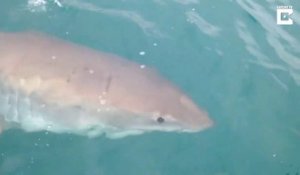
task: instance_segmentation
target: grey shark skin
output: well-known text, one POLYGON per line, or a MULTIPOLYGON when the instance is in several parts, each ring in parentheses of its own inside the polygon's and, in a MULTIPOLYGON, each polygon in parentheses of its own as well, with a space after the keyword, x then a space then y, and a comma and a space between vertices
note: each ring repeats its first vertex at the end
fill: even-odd
POLYGON ((0 130, 18 127, 29 132, 46 130, 58 133, 73 133, 93 137, 104 133, 111 138, 116 138, 153 131, 197 132, 212 126, 213 122, 208 118, 207 113, 198 108, 189 97, 171 83, 163 78, 152 68, 142 67, 138 64, 111 54, 107 54, 65 41, 38 33, 26 32, 19 33, 0 33, 0 130))

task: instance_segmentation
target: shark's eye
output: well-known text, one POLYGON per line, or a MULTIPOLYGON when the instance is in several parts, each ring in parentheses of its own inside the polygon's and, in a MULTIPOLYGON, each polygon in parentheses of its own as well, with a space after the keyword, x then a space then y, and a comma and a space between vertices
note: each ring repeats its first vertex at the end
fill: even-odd
POLYGON ((155 120, 159 123, 164 123, 165 121, 166 120, 162 117, 159 117, 155 120))

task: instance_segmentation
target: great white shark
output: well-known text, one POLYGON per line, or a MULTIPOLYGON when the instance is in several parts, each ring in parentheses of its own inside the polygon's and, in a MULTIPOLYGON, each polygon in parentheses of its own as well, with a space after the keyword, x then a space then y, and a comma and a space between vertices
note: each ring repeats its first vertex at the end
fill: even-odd
POLYGON ((198 107, 183 91, 161 76, 155 69, 147 67, 112 54, 105 53, 53 37, 38 33, 30 32, 6 33, 0 31, 0 132, 7 129, 17 127, 29 132, 36 131, 48 131, 58 133, 73 133, 92 137, 104 134, 111 138, 116 138, 153 131, 197 132, 210 127, 213 123, 206 112, 198 107))

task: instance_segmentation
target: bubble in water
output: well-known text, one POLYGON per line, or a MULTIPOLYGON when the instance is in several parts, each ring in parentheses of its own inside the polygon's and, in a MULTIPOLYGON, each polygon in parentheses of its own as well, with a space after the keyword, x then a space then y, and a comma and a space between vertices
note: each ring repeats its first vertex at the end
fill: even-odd
POLYGON ((146 54, 145 51, 140 51, 139 54, 140 55, 142 56, 146 54))
POLYGON ((34 158, 32 156, 30 159, 30 163, 33 164, 34 162, 34 158))
POLYGON ((20 81, 20 85, 23 86, 25 85, 26 81, 26 80, 22 78, 18 81, 20 81))
POLYGON ((94 74, 94 70, 90 69, 89 72, 90 74, 94 74))
POLYGON ((105 105, 106 104, 106 100, 101 99, 100 102, 101 105, 105 105))

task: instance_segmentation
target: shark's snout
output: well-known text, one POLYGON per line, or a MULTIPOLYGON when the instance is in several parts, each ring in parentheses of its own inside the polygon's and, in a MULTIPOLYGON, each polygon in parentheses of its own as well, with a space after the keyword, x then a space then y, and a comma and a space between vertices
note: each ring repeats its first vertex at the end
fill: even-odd
POLYGON ((209 118, 208 114, 206 111, 202 110, 188 97, 184 95, 183 94, 180 98, 180 102, 182 105, 184 109, 184 113, 183 115, 185 116, 184 125, 186 125, 185 129, 182 131, 189 132, 198 132, 202 130, 206 129, 212 126, 213 125, 213 121, 209 118))

